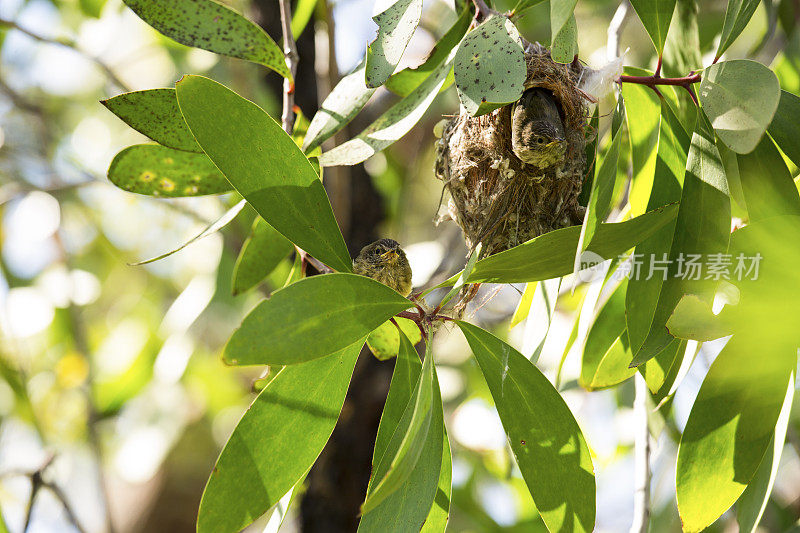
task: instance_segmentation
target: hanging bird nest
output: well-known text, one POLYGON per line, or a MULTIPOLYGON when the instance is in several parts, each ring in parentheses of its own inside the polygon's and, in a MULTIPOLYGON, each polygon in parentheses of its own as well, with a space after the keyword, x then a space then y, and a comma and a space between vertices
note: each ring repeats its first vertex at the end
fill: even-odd
POLYGON ((445 123, 436 146, 436 176, 443 181, 445 191, 449 193, 448 210, 439 220, 454 220, 461 228, 470 251, 480 242, 484 243, 481 256, 490 255, 510 248, 547 232, 582 222, 584 210, 577 202, 586 172, 585 146, 587 141, 587 105, 591 98, 577 88, 583 68, 577 61, 570 65, 554 63, 548 50, 540 45, 528 43, 526 48, 527 74, 525 89, 539 87, 550 91, 556 99, 564 127, 566 154, 562 162, 544 170, 519 159, 512 150, 512 103, 482 116, 457 115, 445 123))

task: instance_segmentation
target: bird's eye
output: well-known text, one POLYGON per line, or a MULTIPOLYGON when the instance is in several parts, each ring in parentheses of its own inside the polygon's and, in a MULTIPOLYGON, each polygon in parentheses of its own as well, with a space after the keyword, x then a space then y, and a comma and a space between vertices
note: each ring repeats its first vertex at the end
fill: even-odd
POLYGON ((543 144, 545 143, 545 139, 542 137, 540 136, 536 138, 537 145, 538 144, 543 144))
POLYGON ((375 254, 378 255, 382 255, 385 251, 385 249, 381 246, 379 246, 375 248, 375 254))

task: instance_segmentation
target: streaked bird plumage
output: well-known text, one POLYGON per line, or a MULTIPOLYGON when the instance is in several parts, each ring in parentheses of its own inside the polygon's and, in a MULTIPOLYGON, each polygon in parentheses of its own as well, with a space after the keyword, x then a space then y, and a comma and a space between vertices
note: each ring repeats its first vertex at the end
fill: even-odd
POLYGON ((364 247, 353 262, 354 273, 366 276, 382 283, 392 288, 404 296, 408 296, 412 289, 412 272, 407 257, 397 241, 385 238, 374 242, 364 247))
POLYGON ((565 157, 567 144, 565 138, 564 127, 556 100, 552 93, 546 89, 535 87, 525 91, 520 99, 513 105, 511 125, 512 133, 512 150, 519 159, 528 164, 544 169, 563 162, 565 157))

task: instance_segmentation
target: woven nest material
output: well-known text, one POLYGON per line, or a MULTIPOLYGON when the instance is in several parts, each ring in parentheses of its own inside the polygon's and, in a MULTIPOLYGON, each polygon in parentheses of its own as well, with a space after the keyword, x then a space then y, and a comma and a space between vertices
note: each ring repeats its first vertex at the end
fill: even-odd
POLYGON ((544 170, 523 162, 511 151, 511 104, 479 117, 458 114, 447 122, 436 145, 436 176, 443 181, 445 190, 449 193, 448 213, 439 220, 453 219, 461 228, 470 251, 479 242, 483 243, 481 255, 485 256, 505 250, 552 230, 581 223, 584 211, 578 201, 586 170, 585 148, 587 136, 587 96, 577 89, 582 69, 580 64, 565 65, 553 62, 547 49, 537 44, 529 44, 526 49, 528 73, 524 88, 541 87, 552 92, 560 104, 567 144, 566 156, 563 163, 544 170))

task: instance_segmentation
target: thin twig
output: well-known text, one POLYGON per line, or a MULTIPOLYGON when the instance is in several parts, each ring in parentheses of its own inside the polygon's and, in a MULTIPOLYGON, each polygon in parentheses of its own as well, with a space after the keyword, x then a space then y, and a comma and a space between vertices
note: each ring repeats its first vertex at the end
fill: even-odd
POLYGON ((282 121, 283 128, 286 133, 292 135, 295 114, 294 111, 294 98, 295 84, 294 80, 297 70, 297 64, 299 58, 294 38, 291 29, 291 19, 292 17, 290 0, 280 0, 279 5, 284 44, 284 53, 287 65, 291 73, 291 79, 285 78, 283 84, 283 98, 282 121))
POLYGON ((697 97, 692 88, 693 84, 698 83, 702 80, 702 75, 693 71, 689 75, 675 78, 664 78, 657 74, 650 76, 639 76, 621 75, 617 81, 620 83, 630 83, 643 85, 647 86, 660 95, 657 86, 661 85, 666 86, 676 86, 684 88, 689 94, 697 106, 698 102, 697 97))
POLYGON ((497 12, 489 7, 484 0, 473 0, 476 10, 475 19, 479 22, 489 17, 494 14, 497 14, 497 12))
POLYGON ((57 39, 43 36, 20 26, 16 22, 4 19, 0 19, 0 26, 5 26, 16 30, 26 35, 39 42, 61 46, 72 50, 80 54, 96 64, 106 75, 113 83, 125 92, 130 92, 131 89, 119 78, 110 66, 98 57, 87 53, 81 50, 75 41, 67 38, 57 39))
POLYGON ((636 429, 635 444, 635 472, 634 517, 630 533, 647 533, 650 519, 650 479, 651 475, 649 462, 650 456, 650 439, 648 423, 648 414, 647 397, 649 393, 647 385, 642 375, 637 372, 634 377, 635 388, 634 409, 636 429))
POLYGON ((619 57, 620 47, 620 38, 621 32, 627 20, 627 16, 629 11, 629 4, 628 0, 623 0, 618 7, 609 24, 607 34, 608 38, 607 43, 607 59, 611 61, 619 57))

